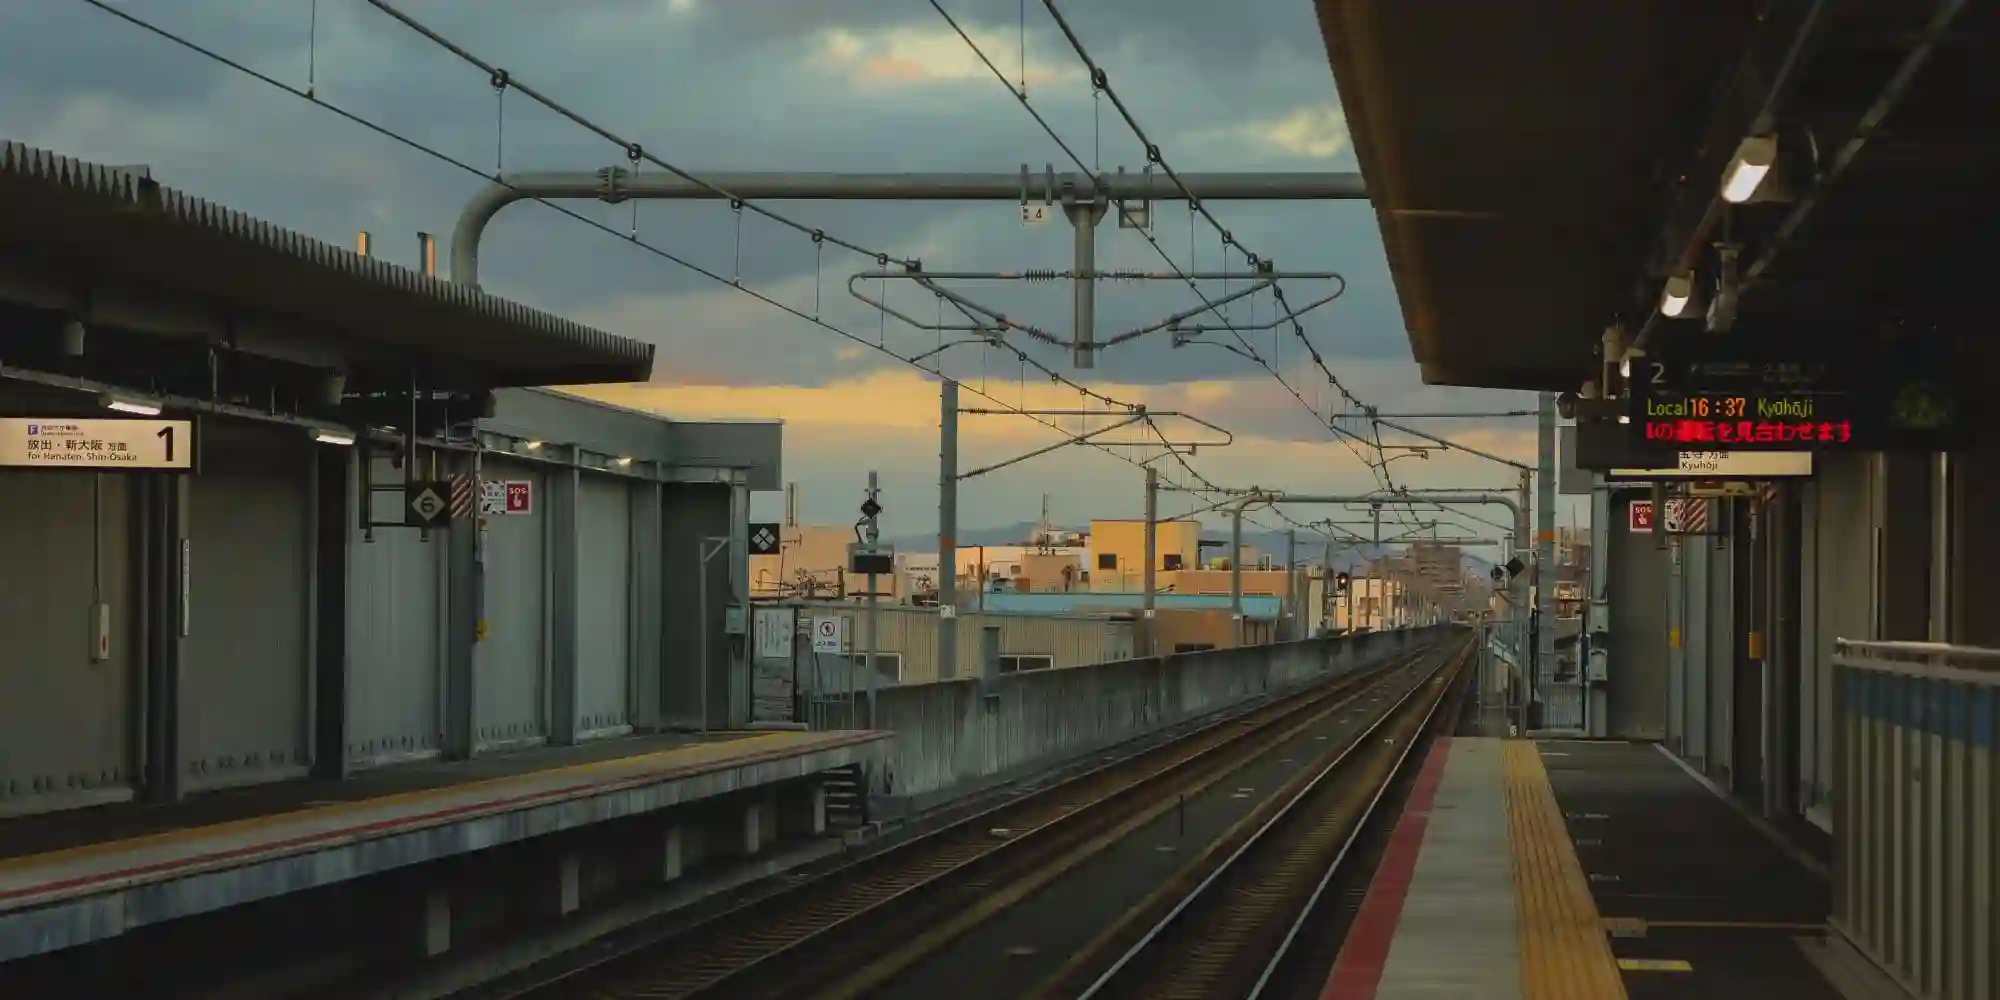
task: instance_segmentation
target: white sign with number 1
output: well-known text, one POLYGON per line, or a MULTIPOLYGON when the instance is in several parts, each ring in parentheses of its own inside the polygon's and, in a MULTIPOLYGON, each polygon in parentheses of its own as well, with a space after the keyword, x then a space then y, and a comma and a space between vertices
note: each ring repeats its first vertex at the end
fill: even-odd
POLYGON ((47 418, 0 418, 0 466, 103 471, 191 470, 193 466, 193 422, 182 420, 47 418))

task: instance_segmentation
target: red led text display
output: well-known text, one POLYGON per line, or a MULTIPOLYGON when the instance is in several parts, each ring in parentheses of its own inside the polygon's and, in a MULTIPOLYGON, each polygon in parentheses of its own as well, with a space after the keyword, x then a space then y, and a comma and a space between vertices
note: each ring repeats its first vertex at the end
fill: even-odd
POLYGON ((1678 444, 1779 445, 1846 444, 1851 441, 1853 431, 1851 421, 1811 422, 1792 422, 1761 420, 1676 419, 1647 420, 1643 426, 1646 442, 1654 444, 1678 444))

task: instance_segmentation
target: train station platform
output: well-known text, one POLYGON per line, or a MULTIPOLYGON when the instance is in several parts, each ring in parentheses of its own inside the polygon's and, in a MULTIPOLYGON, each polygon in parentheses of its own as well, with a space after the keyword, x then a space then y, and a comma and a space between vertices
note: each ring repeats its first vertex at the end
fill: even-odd
POLYGON ((779 732, 650 737, 368 772, 343 781, 307 781, 211 793, 168 805, 119 804, 91 810, 0 821, 0 962, 84 944, 142 927, 527 839, 790 781, 863 762, 887 732, 779 732))
POLYGON ((1429 753, 1323 992, 1322 1000, 1593 1000, 1785 997, 1789 1000, 1835 1000, 1841 996, 1810 957, 1825 934, 1830 891, 1807 857, 1786 849, 1652 743, 1440 738, 1429 753))

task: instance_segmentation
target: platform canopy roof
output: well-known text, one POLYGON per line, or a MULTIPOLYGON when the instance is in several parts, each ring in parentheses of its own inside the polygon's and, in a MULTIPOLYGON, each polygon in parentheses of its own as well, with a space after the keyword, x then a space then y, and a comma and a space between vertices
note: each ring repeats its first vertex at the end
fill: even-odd
MULTIPOLYGON (((0 142, 0 267, 87 276, 83 281, 149 289, 182 302, 194 301, 226 328, 245 321, 311 340, 321 353, 351 370, 350 388, 367 388, 371 379, 393 389, 420 368, 428 386, 463 389, 643 381, 649 377, 655 348, 305 236, 159 184, 144 171, 90 163, 15 142, 0 142)), ((79 286, 77 310, 87 308, 93 289, 79 286)))
POLYGON ((1952 320, 1964 315, 1980 283, 1969 279, 1999 234, 1991 185, 2000 164, 2000 136, 1989 123, 1997 98, 1996 6, 1957 0, 1511 0, 1501 3, 1316 0, 1322 32, 1388 257, 1415 358, 1428 383, 1558 391, 1576 389, 1594 368, 1593 350, 1613 323, 1648 337, 1701 336, 1705 321, 1656 319, 1665 279, 1685 273, 1709 285, 1722 267, 1717 241, 1738 244, 1738 333, 1952 320), (1721 181, 1746 138, 1770 135, 1778 151, 1774 177, 1748 205, 1721 201, 1721 181))

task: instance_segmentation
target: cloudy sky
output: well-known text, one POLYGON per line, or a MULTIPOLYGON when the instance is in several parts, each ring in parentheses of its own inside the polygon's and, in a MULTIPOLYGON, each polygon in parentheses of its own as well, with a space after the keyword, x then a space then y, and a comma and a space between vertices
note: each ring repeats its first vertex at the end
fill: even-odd
MULTIPOLYGON (((537 204, 511 206, 488 229, 479 275, 487 290, 660 346, 652 384, 591 389, 598 397, 679 417, 783 418, 787 466, 808 520, 847 520, 871 468, 881 472, 888 532, 919 533, 932 524, 937 474, 937 378, 876 349, 908 356, 939 347, 939 333, 912 328, 848 297, 847 278, 876 264, 720 202, 567 205, 617 231, 610 235, 537 204), (849 340, 618 238, 637 237, 848 332, 849 340)), ((736 170, 1008 172, 1074 164, 925 0, 488 0, 398 0, 402 10, 579 113, 694 174, 736 170)), ((450 233, 462 205, 487 182, 119 20, 79 0, 0 4, 0 135, 100 162, 149 165, 161 181, 338 244, 367 229, 388 257, 414 264, 417 232, 450 233)), ((1167 161, 1180 171, 1354 171, 1356 167, 1311 8, 1304 0, 1220 5, 1179 0, 1069 0, 1062 9, 1167 161)), ((487 77, 361 0, 106 0, 120 9, 484 171, 592 170, 624 161, 622 150, 513 91, 498 101, 487 77)), ((1324 426, 1339 399, 1288 329, 1244 334, 1300 397, 1246 357, 1153 334, 1104 353, 1095 371, 1074 371, 1066 350, 1013 337, 1033 358, 1111 398, 1197 416, 1234 434, 1228 448, 1201 447, 1187 460, 1212 481, 1328 494, 1369 491, 1377 477, 1324 426)), ((1240 244, 1292 271, 1340 272, 1346 293, 1305 319, 1305 332, 1351 392, 1385 412, 1531 409, 1529 395, 1423 387, 1415 371, 1372 217, 1364 203, 1216 203, 1210 206, 1240 244)), ((1013 203, 771 203, 798 222, 936 270, 1003 271, 1070 266, 1071 233, 1064 223, 1025 228, 1013 203)), ((945 6, 1074 151, 1098 170, 1140 169, 1145 153, 1037 2, 1014 0, 946 0, 945 6)), ((1142 472, 1102 450, 1075 447, 966 481, 960 511, 967 526, 1033 519, 1046 492, 1058 521, 1138 514, 1142 472)), ((1086 401, 1001 350, 969 344, 939 355, 970 406, 1076 409, 1086 401)), ((1109 223, 1099 228, 1099 267, 1164 271, 1222 266, 1220 238, 1178 204, 1158 205, 1152 233, 1160 248, 1109 223)), ((957 281, 952 288, 992 309, 1067 337, 1070 326, 1067 284, 957 281)), ((1202 304, 1183 282, 1101 284, 1098 338, 1202 304)), ((1058 432, 1019 416, 965 416, 961 468, 981 467, 1060 439, 1058 432)), ((1511 487, 1513 471, 1457 452, 1393 461, 1395 481, 1415 487, 1511 487)), ((1532 420, 1427 422, 1468 445, 1525 461, 1533 457, 1532 420)), ((935 324, 941 302, 924 290, 888 282, 890 305, 935 324)), ((1267 294, 1230 306, 1231 324, 1268 324, 1276 309, 1267 294)), ((1285 284, 1295 306, 1338 287, 1302 279, 1285 284)), ((1212 433, 1161 417, 1169 436, 1213 441, 1212 433)), ((1187 478, 1166 459, 1166 481, 1187 478)))

